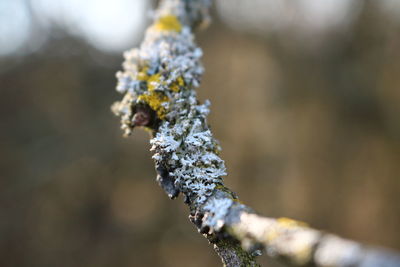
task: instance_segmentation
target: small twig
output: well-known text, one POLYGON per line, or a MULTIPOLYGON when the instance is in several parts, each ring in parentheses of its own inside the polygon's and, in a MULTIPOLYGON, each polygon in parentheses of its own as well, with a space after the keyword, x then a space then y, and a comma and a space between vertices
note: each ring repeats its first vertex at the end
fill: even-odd
POLYGON ((223 185, 223 177, 226 173, 223 160, 218 156, 220 148, 209 129, 206 119, 209 111, 209 101, 201 106, 197 99, 195 90, 199 85, 203 70, 200 60, 203 51, 194 44, 192 30, 209 22, 208 10, 210 5, 210 0, 163 0, 155 13, 154 23, 149 27, 140 49, 133 49, 125 54, 124 71, 117 73, 118 81, 117 91, 125 94, 123 100, 114 104, 112 110, 121 117, 122 128, 128 136, 134 127, 143 127, 152 133, 151 145, 158 175, 157 180, 170 198, 175 198, 182 192, 190 209, 190 219, 204 236, 210 241, 226 266, 258 266, 255 258, 264 247, 271 257, 281 258, 293 266, 386 266, 400 266, 400 257, 394 253, 367 248, 357 243, 311 229, 303 223, 285 218, 273 219, 258 216, 248 207, 239 202, 237 196, 223 185))

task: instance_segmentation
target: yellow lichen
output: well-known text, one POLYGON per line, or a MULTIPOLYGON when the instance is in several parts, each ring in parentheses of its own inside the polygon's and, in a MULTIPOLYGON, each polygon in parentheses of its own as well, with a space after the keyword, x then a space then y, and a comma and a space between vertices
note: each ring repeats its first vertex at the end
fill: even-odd
POLYGON ((167 15, 160 17, 154 24, 153 28, 159 31, 171 31, 180 32, 182 28, 182 26, 177 17, 173 15, 167 15))
MULTIPOLYGON (((169 98, 163 93, 156 90, 159 85, 164 85, 167 83, 161 80, 162 76, 162 73, 157 73, 150 76, 148 74, 148 67, 144 67, 143 69, 139 71, 136 75, 136 79, 142 81, 146 81, 147 83, 148 92, 139 96, 137 100, 141 102, 145 102, 147 104, 155 111, 156 111, 157 115, 160 119, 164 119, 166 114, 166 109, 162 104, 169 101, 169 98)), ((184 85, 184 79, 180 76, 174 81, 170 87, 171 90, 175 92, 179 92, 180 87, 184 85)))
POLYGON ((177 84, 173 83, 170 88, 173 92, 179 92, 180 88, 177 84))
POLYGON ((155 91, 152 91, 148 94, 139 95, 138 100, 147 103, 155 112, 156 110, 157 115, 160 119, 164 119, 166 114, 166 109, 161 105, 164 103, 169 101, 168 97, 163 94, 163 93, 155 91))
POLYGON ((170 89, 174 92, 178 92, 180 91, 180 87, 184 86, 184 81, 182 77, 180 76, 171 84, 170 89))
POLYGON ((177 82, 179 86, 184 86, 184 81, 182 77, 180 75, 177 79, 177 82))
POLYGON ((152 75, 148 78, 147 83, 149 92, 150 91, 154 91, 157 87, 157 86, 163 82, 160 81, 161 75, 161 73, 157 73, 157 74, 152 75))
POLYGON ((294 220, 289 218, 283 217, 279 218, 278 217, 277 222, 278 222, 280 226, 285 227, 307 227, 308 225, 306 223, 299 221, 294 220))
POLYGON ((141 71, 137 73, 136 78, 136 79, 141 81, 145 81, 149 79, 149 77, 147 73, 148 69, 148 67, 144 67, 141 71))
POLYGON ((273 228, 268 231, 267 231, 265 235, 267 243, 268 242, 273 242, 273 240, 274 240, 279 236, 278 232, 276 228, 273 228))
POLYGON ((311 256, 312 252, 312 247, 310 246, 304 245, 303 247, 299 248, 294 256, 294 261, 299 265, 303 265, 308 262, 311 256))
POLYGON ((217 184, 215 187, 215 189, 220 190, 226 190, 226 187, 225 186, 221 184, 217 184))
POLYGON ((303 222, 284 217, 276 219, 277 223, 278 224, 274 224, 265 234, 265 237, 267 241, 268 242, 272 242, 277 238, 289 228, 296 227, 307 227, 307 224, 303 222))

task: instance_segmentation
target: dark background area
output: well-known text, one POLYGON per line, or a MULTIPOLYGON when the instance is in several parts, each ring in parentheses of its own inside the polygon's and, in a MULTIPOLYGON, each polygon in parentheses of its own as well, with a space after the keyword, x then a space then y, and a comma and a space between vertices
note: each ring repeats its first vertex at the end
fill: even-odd
MULTIPOLYGON (((243 7, 239 6, 227 13, 221 0, 213 9, 213 24, 205 31, 198 34, 197 39, 204 52, 205 73, 199 94, 200 100, 211 99, 212 105, 209 120, 215 137, 220 140, 228 171, 225 183, 240 196, 242 201, 266 216, 284 216, 304 221, 315 227, 366 243, 400 250, 400 52, 400 16, 388 15, 377 1, 360 1, 356 14, 345 26, 332 26, 311 31, 309 27, 298 29, 292 26, 267 30, 262 21, 256 26, 244 20, 240 29, 232 22, 243 7)), ((0 57, 0 266, 220 266, 220 260, 188 220, 188 211, 181 198, 171 202, 155 182, 155 173, 148 142, 149 136, 143 131, 135 131, 132 137, 123 139, 118 120, 110 111, 111 104, 122 97, 115 92, 115 72, 121 69, 122 55, 120 51, 105 51, 95 47, 82 37, 70 34, 62 25, 54 24, 46 30, 46 41, 34 51, 18 50, 0 57)), ((130 46, 137 46, 142 38, 145 22, 140 35, 130 46)), ((259 261, 266 265, 271 261, 263 255, 259 261)), ((33 34, 27 43, 35 41, 33 34)), ((273 262, 269 266, 280 266, 273 262)))

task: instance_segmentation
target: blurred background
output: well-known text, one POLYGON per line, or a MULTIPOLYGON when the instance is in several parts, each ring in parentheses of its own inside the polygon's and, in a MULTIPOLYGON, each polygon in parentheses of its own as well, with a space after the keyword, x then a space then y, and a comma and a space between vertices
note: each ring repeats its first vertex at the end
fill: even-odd
MULTIPOLYGON (((338 0, 220 0, 215 2, 212 11, 214 21, 207 31, 198 33, 197 39, 204 52, 205 73, 199 94, 200 100, 211 99, 212 110, 209 120, 215 137, 220 140, 229 175, 225 179, 227 185, 238 193, 242 201, 266 216, 284 216, 308 222, 311 226, 367 243, 400 250, 400 13, 400 0, 338 0)), ((221 266, 219 259, 188 219, 188 211, 181 198, 171 202, 155 182, 155 173, 146 133, 138 130, 129 138, 122 138, 119 121, 110 111, 110 105, 122 97, 115 92, 115 72, 121 68, 123 50, 140 44, 155 1, 137 0, 0 0, 0 266, 167 266, 221 266)), ((260 262, 267 266, 281 266, 262 255, 260 262)))

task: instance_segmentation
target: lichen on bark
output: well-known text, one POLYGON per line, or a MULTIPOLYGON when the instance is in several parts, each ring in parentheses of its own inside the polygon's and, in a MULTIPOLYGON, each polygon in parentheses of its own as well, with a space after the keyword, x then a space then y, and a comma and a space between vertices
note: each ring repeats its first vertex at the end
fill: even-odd
MULTIPOLYGON (((181 192, 192 201, 203 203, 212 192, 216 185, 222 184, 222 178, 226 173, 223 160, 218 156, 220 148, 208 127, 207 120, 210 102, 208 101, 201 105, 197 99, 195 89, 199 86, 203 68, 200 62, 202 52, 200 48, 195 45, 191 27, 178 19, 179 15, 172 12, 169 14, 164 11, 159 13, 155 19, 154 24, 147 30, 144 42, 139 49, 133 49, 125 53, 124 71, 117 73, 118 83, 117 90, 125 95, 123 100, 114 104, 113 111, 121 117, 122 128, 128 136, 134 127, 142 126, 152 130, 154 135, 150 142, 152 146, 153 155, 159 174, 159 181, 170 197, 176 197, 177 192, 181 192)), ((177 6, 174 10, 180 10, 179 5, 185 2, 175 1, 177 6)))
MULTIPOLYGON (((130 50, 124 54, 123 70, 117 73, 118 84, 117 91, 125 95, 121 101, 114 103, 112 109, 115 114, 121 117, 121 127, 126 135, 130 135, 134 127, 143 127, 151 131, 152 137, 150 142, 157 173, 157 180, 171 199, 182 193, 191 210, 202 218, 197 225, 200 231, 215 242, 217 234, 223 227, 229 211, 234 204, 239 205, 231 193, 229 198, 223 198, 218 192, 223 187, 223 178, 226 174, 225 162, 218 156, 221 148, 211 132, 207 123, 210 103, 207 99, 202 105, 197 99, 196 90, 199 86, 201 77, 204 71, 200 61, 202 50, 195 44, 192 29, 197 25, 205 24, 209 19, 207 11, 211 1, 204 0, 190 1, 170 0, 161 2, 159 9, 155 12, 154 23, 146 30, 145 39, 139 48, 130 50)), ((228 248, 225 242, 222 248, 215 244, 216 250, 226 255, 241 253, 238 257, 246 256, 246 261, 255 259, 237 244, 228 248), (235 247, 235 251, 227 252, 235 247)))
POLYGON ((123 99, 112 106, 113 112, 121 118, 121 127, 125 135, 130 135, 135 127, 141 127, 151 132, 152 138, 150 142, 157 173, 157 180, 171 199, 182 193, 190 209, 189 218, 210 242, 226 266, 258 266, 255 259, 264 247, 269 256, 281 259, 292 266, 346 266, 350 267, 360 266, 367 267, 378 266, 393 267, 400 266, 400 257, 395 253, 369 248, 352 241, 347 240, 312 229, 303 223, 285 218, 278 219, 261 217, 239 201, 236 195, 223 185, 223 178, 226 174, 224 162, 219 155, 221 148, 211 132, 207 123, 210 101, 205 101, 202 105, 197 99, 196 90, 199 86, 201 77, 204 71, 200 61, 203 51, 194 43, 193 28, 209 23, 208 9, 211 4, 209 0, 162 0, 154 16, 154 23, 147 29, 144 40, 140 47, 127 51, 124 55, 123 71, 117 73, 118 84, 116 90, 124 95, 123 99))

